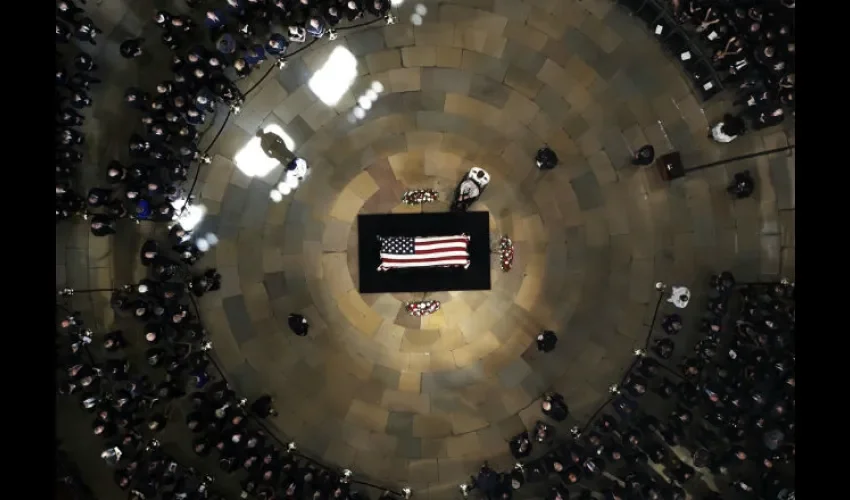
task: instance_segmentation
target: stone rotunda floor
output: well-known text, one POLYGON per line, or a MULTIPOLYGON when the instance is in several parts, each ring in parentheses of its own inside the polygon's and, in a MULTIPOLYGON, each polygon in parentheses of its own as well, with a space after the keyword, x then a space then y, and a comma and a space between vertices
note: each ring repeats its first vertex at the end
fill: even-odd
MULTIPOLYGON (((506 440, 539 419, 539 396, 548 389, 564 394, 576 422, 586 420, 607 397, 607 389, 630 363, 633 349, 643 343, 655 303, 654 282, 661 280, 700 287, 708 273, 729 267, 744 281, 788 275, 793 269, 794 159, 780 155, 707 170, 667 185, 652 170, 629 166, 630 152, 648 142, 660 153, 679 150, 688 166, 785 145, 788 138, 781 129, 749 134, 728 145, 716 146, 706 138, 708 124, 731 108, 722 95, 704 105, 695 98, 677 65, 640 24, 609 0, 454 0, 423 3, 429 8, 422 27, 407 22, 415 1, 402 6, 398 24, 351 34, 309 50, 261 83, 212 148, 213 163, 203 168, 197 193, 208 214, 202 225, 222 240, 201 263, 217 267, 223 276, 223 289, 201 299, 202 316, 223 366, 245 397, 273 393, 280 415, 269 423, 309 454, 375 479, 447 495, 485 459, 498 468, 511 465, 506 440), (399 202, 406 189, 434 188, 444 201, 423 206, 425 211, 445 211, 454 185, 474 164, 487 170, 493 179, 475 210, 489 210, 492 239, 507 233, 516 244, 515 268, 504 274, 493 259, 492 291, 432 293, 443 305, 438 314, 420 319, 406 315, 402 304, 422 294, 358 294, 356 214, 418 211, 399 202), (249 177, 233 164, 234 156, 260 125, 280 124, 313 169, 301 187, 277 205, 268 199, 281 167, 263 177, 249 177), (358 56, 359 78, 336 107, 325 106, 306 86, 307 79, 339 44, 358 56), (732 203, 724 190, 733 173, 747 168, 759 179, 756 197, 732 203), (357 97, 376 80, 386 88, 364 120, 352 124, 348 118, 357 97), (560 155, 561 167, 542 173, 532 163, 535 150, 546 142, 560 155), (558 349, 547 355, 537 353, 532 339, 544 327, 559 333, 558 349), (292 311, 305 315, 311 323, 310 336, 300 339, 289 332, 285 320, 292 311)), ((89 268, 108 268, 91 274, 90 283, 117 280, 128 271, 96 263, 110 257, 107 239, 86 238, 89 268)))

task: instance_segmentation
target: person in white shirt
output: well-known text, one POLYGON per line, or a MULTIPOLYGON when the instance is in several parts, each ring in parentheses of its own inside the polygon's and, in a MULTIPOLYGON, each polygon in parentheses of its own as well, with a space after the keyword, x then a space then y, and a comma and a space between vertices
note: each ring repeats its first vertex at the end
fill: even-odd
POLYGON ((671 294, 667 301, 673 304, 678 308, 683 309, 688 305, 690 299, 691 293, 687 287, 681 286, 673 286, 671 294))
POLYGON ((296 157, 286 164, 286 172, 287 176, 293 176, 299 180, 303 180, 306 176, 309 170, 309 166, 304 158, 296 157))
POLYGON ((722 120, 713 126, 711 128, 710 137, 717 142, 722 143, 729 143, 741 135, 746 132, 746 126, 744 122, 741 118, 734 116, 730 114, 726 114, 722 120))
POLYGON ((297 26, 289 26, 289 41, 295 43, 301 43, 305 41, 307 33, 304 27, 297 26))
POLYGON ((451 208, 452 211, 465 211, 478 199, 490 180, 489 174, 484 170, 478 167, 473 167, 460 183, 456 189, 455 198, 451 208))

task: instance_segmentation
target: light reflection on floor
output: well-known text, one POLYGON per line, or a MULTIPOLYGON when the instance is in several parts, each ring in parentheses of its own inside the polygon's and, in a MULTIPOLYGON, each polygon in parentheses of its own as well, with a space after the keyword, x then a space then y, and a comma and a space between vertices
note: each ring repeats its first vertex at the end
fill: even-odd
MULTIPOLYGON (((271 158, 262 151, 259 137, 254 136, 234 155, 234 163, 244 174, 250 177, 264 177, 276 167, 280 164, 276 159, 271 158)), ((271 124, 263 128, 263 132, 271 132, 281 137, 289 150, 294 151, 296 146, 292 138, 277 124, 271 124)))
POLYGON ((324 65, 315 72, 308 82, 308 87, 323 103, 329 106, 335 106, 353 83, 357 76, 357 61, 354 55, 344 46, 337 46, 331 53, 324 65))

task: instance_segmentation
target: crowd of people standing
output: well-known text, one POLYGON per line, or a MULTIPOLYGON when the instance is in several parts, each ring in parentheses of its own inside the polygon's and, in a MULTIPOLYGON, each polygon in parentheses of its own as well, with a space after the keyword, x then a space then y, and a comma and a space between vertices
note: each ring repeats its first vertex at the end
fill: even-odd
MULTIPOLYGON (((325 467, 296 453, 294 442, 284 446, 258 422, 277 413, 271 396, 265 393, 250 402, 233 391, 208 354, 212 346, 191 299, 220 289, 221 277, 214 268, 195 273, 191 267, 204 256, 192 242, 193 234, 179 225, 171 227, 166 241, 147 240, 138 253, 142 265, 148 269, 148 278, 113 291, 111 302, 114 313, 134 326, 133 330, 115 330, 102 334, 87 327, 80 314, 56 305, 60 313, 57 337, 60 376, 59 394, 76 398, 81 408, 93 415, 92 432, 104 440, 101 456, 114 470, 115 483, 133 499, 221 499, 211 488, 214 477, 180 464, 161 446, 158 438, 168 425, 185 425, 192 451, 202 458, 214 453, 220 470, 238 479, 244 498, 341 499, 364 497, 350 480, 350 472, 325 467), (183 403, 187 409, 184 423, 173 423, 177 405, 183 403), (128 351, 143 351, 143 360, 137 364, 128 351)), ((298 335, 307 335, 307 320, 296 314, 290 316, 289 324, 298 335)), ((59 296, 71 296, 76 292, 65 288, 59 296)), ((392 492, 385 492, 381 498, 397 498, 392 492)))
MULTIPOLYGON (((300 498, 303 488, 326 497, 346 498, 349 490, 348 476, 297 458, 293 445, 282 447, 255 422, 276 413, 270 395, 261 395, 252 402, 238 397, 223 377, 214 375, 216 366, 208 355, 212 346, 191 299, 220 289, 222 277, 212 268, 197 273, 192 267, 204 256, 193 242, 192 232, 174 224, 165 241, 147 240, 138 251, 141 264, 148 270, 148 276, 137 283, 114 290, 110 303, 116 315, 128 325, 125 329, 97 333, 86 325, 81 315, 56 304, 60 313, 57 334, 59 369, 59 394, 75 398, 82 409, 92 415, 91 432, 104 440, 101 457, 114 469, 115 483, 133 499, 219 498, 210 489, 213 477, 179 464, 160 446, 158 436, 173 422, 178 404, 187 403, 186 428, 193 437, 192 450, 201 457, 216 451, 220 469, 227 473, 245 472, 240 482, 247 496, 265 499, 281 497, 300 498), (144 353, 140 359, 133 359, 131 351, 144 353)), ((68 297, 76 292, 65 288, 58 295, 68 297)))
MULTIPOLYGON (((85 120, 80 111, 91 105, 90 86, 101 81, 93 76, 98 67, 91 56, 81 50, 74 58, 75 75, 69 77, 66 70, 57 70, 57 124, 57 221, 76 215, 91 216, 91 231, 96 236, 115 234, 117 220, 125 218, 169 222, 178 215, 190 195, 185 188, 191 166, 210 162, 210 158, 198 148, 203 126, 210 123, 219 104, 237 111, 246 98, 235 83, 271 57, 282 63, 287 56, 295 52, 289 48, 324 37, 342 21, 355 21, 366 16, 385 18, 391 9, 390 0, 339 0, 315 1, 226 0, 216 7, 197 1, 186 2, 193 15, 181 15, 162 10, 156 11, 152 20, 162 31, 161 40, 173 54, 170 63, 171 77, 149 91, 134 87, 126 89, 123 103, 141 113, 139 130, 129 137, 126 159, 111 160, 105 167, 105 184, 89 189, 85 198, 80 187, 74 188, 76 168, 84 159, 75 147, 84 144, 85 138, 76 128, 85 120)), ((101 32, 72 0, 57 0, 57 44, 68 44, 73 32, 79 40, 94 44, 96 36, 101 32)), ((149 40, 130 38, 120 43, 119 54, 128 59, 141 57, 149 40)), ((64 58, 57 49, 58 60, 64 58)))
POLYGON ((687 494, 696 499, 758 498, 771 500, 794 498, 795 422, 794 284, 786 282, 764 285, 737 285, 731 273, 725 272, 711 278, 709 299, 701 316, 692 327, 677 313, 666 314, 660 322, 661 335, 650 339, 648 351, 638 350, 636 361, 620 384, 611 387, 612 399, 583 427, 576 425, 567 431, 557 427, 569 417, 569 408, 561 395, 548 392, 541 400, 542 412, 552 422, 540 421, 533 428, 514 437, 509 443, 517 467, 499 474, 485 464, 468 484, 460 485, 464 495, 478 488, 488 499, 507 499, 528 483, 548 487, 547 499, 555 500, 599 498, 594 492, 606 499, 685 499, 687 494), (699 331, 699 339, 690 351, 681 339, 691 327, 699 331), (719 492, 697 484, 701 475, 712 475, 719 492))
MULTIPOLYGON (((356 498, 346 475, 297 457, 293 447, 282 446, 256 424, 256 419, 275 414, 270 396, 262 395, 251 404, 236 395, 224 379, 211 374, 209 351, 212 347, 191 300, 221 288, 221 276, 213 269, 195 273, 192 269, 212 243, 208 235, 197 239, 178 223, 170 227, 165 241, 147 240, 138 254, 149 275, 138 283, 115 290, 110 304, 125 328, 103 333, 87 328, 80 314, 58 305, 59 393, 76 398, 82 409, 92 414, 92 433, 104 439, 101 456, 115 471, 116 484, 134 499, 215 498, 209 487, 213 478, 179 464, 160 448, 157 436, 173 421, 175 406, 187 401, 191 408, 185 424, 195 437, 191 447, 201 457, 215 451, 221 471, 242 475, 243 497, 270 498, 356 498), (138 363, 131 351, 142 352, 138 363)), ((171 79, 159 83, 151 93, 132 86, 124 94, 124 104, 140 112, 141 129, 130 137, 125 161, 113 160, 105 166, 105 184, 86 191, 78 186, 77 168, 85 159, 78 149, 86 140, 77 128, 85 122, 81 111, 91 106, 90 87, 101 82, 95 75, 99 68, 89 53, 75 51, 73 76, 60 64, 57 70, 57 222, 78 215, 91 219, 91 233, 101 237, 115 233, 118 219, 173 222, 189 196, 185 189, 190 167, 211 161, 197 146, 203 129, 221 104, 237 113, 246 96, 234 83, 271 56, 281 62, 294 52, 288 48, 323 37, 340 22, 356 20, 370 14, 384 19, 391 8, 388 0, 338 2, 227 0, 218 8, 187 0, 196 16, 157 11, 153 20, 162 30, 161 40, 172 52, 171 79)), ((67 46, 72 32, 80 41, 94 44, 101 31, 72 0, 57 0, 57 47, 67 46)), ((132 37, 119 44, 120 55, 132 60, 143 55, 150 41, 132 37)), ((307 320, 296 314, 289 318, 290 325, 300 336, 307 333, 307 320)), ((57 49, 57 64, 64 60, 61 49, 57 49)), ((64 289, 59 295, 74 295, 73 289, 64 289)))
POLYGON ((95 44, 97 35, 101 33, 90 18, 85 16, 85 12, 70 1, 59 0, 56 7, 56 42, 55 101, 56 121, 55 138, 56 172, 56 213, 57 221, 66 219, 82 211, 87 203, 74 185, 77 177, 77 169, 84 159, 83 153, 78 149, 85 144, 84 134, 77 128, 84 125, 86 109, 92 106, 91 88, 102 81, 95 76, 97 66, 89 54, 81 50, 71 59, 66 58, 59 49, 68 45, 74 37, 84 43, 95 44))
MULTIPOLYGON (((70 311, 58 303, 59 319, 57 341, 60 375, 59 394, 76 397, 81 408, 93 415, 92 433, 104 439, 101 457, 115 468, 115 480, 119 487, 130 492, 130 498, 186 498, 206 498, 210 480, 178 464, 159 448, 156 438, 167 426, 178 401, 191 391, 205 392, 213 377, 209 374, 210 360, 207 352, 212 346, 200 321, 191 308, 190 294, 196 296, 219 289, 221 277, 212 269, 194 273, 191 267, 201 255, 192 260, 186 246, 190 233, 175 225, 170 232, 171 247, 150 240, 140 248, 140 261, 148 270, 148 276, 137 283, 119 288, 112 293, 111 305, 119 323, 126 327, 106 332, 96 332, 87 326, 80 313, 70 311), (144 353, 141 359, 133 359, 133 351, 144 353)), ((72 296, 76 291, 67 288, 59 292, 59 296, 72 296)))

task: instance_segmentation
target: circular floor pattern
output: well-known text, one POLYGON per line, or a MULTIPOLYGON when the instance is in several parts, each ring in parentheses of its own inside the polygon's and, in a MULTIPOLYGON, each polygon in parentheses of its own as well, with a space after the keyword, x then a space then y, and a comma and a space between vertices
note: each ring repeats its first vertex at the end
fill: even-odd
MULTIPOLYGON (((423 2, 430 7, 422 27, 403 23, 350 35, 306 53, 256 90, 213 147, 214 161, 201 175, 200 200, 209 211, 204 224, 222 240, 206 259, 224 275, 222 291, 205 296, 200 305, 219 358, 241 392, 250 398, 266 391, 275 395, 281 414, 270 422, 307 453, 378 480, 407 484, 434 497, 450 492, 486 458, 497 468, 511 464, 505 440, 539 419, 537 399, 547 388, 562 392, 576 418, 585 419, 599 406, 643 339, 654 307, 654 282, 661 280, 695 283, 713 270, 732 267, 743 280, 779 275, 793 268, 793 231, 787 229, 794 219, 793 158, 766 159, 705 171, 664 186, 653 171, 628 166, 630 152, 648 141, 662 153, 677 148, 690 165, 785 144, 784 133, 752 134, 720 149, 706 138, 708 120, 719 118, 727 104, 720 99, 701 108, 676 65, 642 27, 608 0, 459 0, 449 3, 423 2), (402 303, 413 295, 357 293, 356 214, 420 210, 399 203, 404 189, 435 188, 445 201, 460 176, 475 164, 491 172, 492 182, 475 209, 490 211, 492 238, 509 233, 516 245, 514 270, 502 274, 494 260, 492 291, 430 294, 444 303, 438 314, 420 319, 405 315, 402 303), (271 203, 268 194, 281 168, 262 178, 250 178, 233 165, 233 157, 260 125, 279 123, 312 165, 312 176, 280 204, 271 203), (327 107, 305 85, 332 48, 342 43, 358 57, 360 75, 337 107, 327 107), (731 173, 746 167, 759 176, 759 191, 753 199, 731 202, 723 191, 731 173), (356 97, 377 80, 386 90, 361 122, 348 120, 356 97), (546 142, 559 154, 563 165, 550 172, 536 171, 533 152, 546 142), (553 354, 539 355, 532 338, 543 326, 558 331, 561 341, 553 354), (313 328, 306 339, 289 334, 285 320, 292 311, 306 315, 313 328)), ((426 211, 446 211, 446 202, 424 205, 426 211)), ((404 5, 398 18, 406 19, 414 5, 404 5)))

